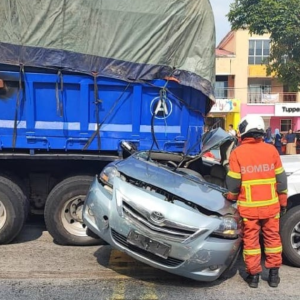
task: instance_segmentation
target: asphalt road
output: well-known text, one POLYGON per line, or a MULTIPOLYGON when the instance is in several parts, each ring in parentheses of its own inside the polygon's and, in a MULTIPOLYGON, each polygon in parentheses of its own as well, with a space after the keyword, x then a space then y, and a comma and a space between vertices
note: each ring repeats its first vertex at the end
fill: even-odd
POLYGON ((42 221, 27 223, 21 234, 13 244, 0 246, 0 300, 6 300, 65 299, 108 300, 139 299, 143 300, 170 299, 182 300, 195 299, 205 300, 210 299, 273 299, 300 299, 299 278, 299 269, 284 265, 281 269, 281 285, 276 289, 270 288, 267 283, 267 271, 263 271, 261 283, 258 289, 250 289, 243 280, 245 276, 244 267, 241 256, 234 268, 222 278, 212 283, 198 282, 172 275, 147 266, 136 261, 121 252, 114 250, 109 246, 75 247, 65 247, 55 244, 46 229, 42 221))

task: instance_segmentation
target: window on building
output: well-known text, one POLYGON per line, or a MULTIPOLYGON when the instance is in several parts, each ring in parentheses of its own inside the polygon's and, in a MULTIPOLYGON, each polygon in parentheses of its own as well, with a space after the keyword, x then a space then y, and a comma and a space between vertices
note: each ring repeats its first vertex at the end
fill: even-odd
POLYGON ((270 50, 270 41, 268 40, 249 40, 249 44, 248 63, 250 65, 258 65, 263 63, 269 58, 270 50))
POLYGON ((228 97, 228 77, 226 76, 218 76, 216 77, 215 86, 215 97, 218 99, 227 99, 228 97))
POLYGON ((262 103, 262 96, 265 94, 270 94, 272 89, 271 86, 271 80, 269 79, 257 79, 253 78, 255 79, 249 79, 248 82, 248 103, 262 103))
POLYGON ((282 119, 280 122, 280 131, 283 132, 287 132, 291 127, 292 129, 292 120, 290 119, 282 119))

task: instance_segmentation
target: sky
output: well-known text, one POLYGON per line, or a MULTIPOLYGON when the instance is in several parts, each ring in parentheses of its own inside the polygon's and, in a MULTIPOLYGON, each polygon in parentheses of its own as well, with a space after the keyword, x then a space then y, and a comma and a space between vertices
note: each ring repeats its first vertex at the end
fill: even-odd
POLYGON ((229 11, 229 5, 235 1, 233 0, 210 0, 211 5, 214 13, 216 29, 216 40, 217 46, 219 43, 226 35, 230 30, 230 24, 227 19, 226 15, 229 11))

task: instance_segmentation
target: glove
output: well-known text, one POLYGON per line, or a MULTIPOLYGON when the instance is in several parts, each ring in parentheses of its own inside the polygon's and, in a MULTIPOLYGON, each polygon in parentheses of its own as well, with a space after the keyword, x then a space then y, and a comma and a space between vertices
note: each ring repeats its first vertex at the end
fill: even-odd
POLYGON ((287 205, 287 194, 282 193, 284 194, 280 194, 278 195, 280 206, 282 207, 286 207, 287 205))
POLYGON ((280 213, 280 217, 281 217, 286 214, 287 210, 287 207, 285 206, 281 206, 280 213))
POLYGON ((236 197, 237 196, 229 192, 224 192, 223 194, 224 198, 226 198, 228 200, 233 201, 237 201, 236 197))
POLYGON ((222 193, 223 197, 227 199, 228 193, 229 192, 226 192, 222 193))

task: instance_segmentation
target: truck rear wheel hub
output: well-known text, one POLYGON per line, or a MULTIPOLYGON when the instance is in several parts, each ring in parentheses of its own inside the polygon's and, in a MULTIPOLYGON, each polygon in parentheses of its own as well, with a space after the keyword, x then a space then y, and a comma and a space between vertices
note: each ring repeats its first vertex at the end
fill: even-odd
POLYGON ((0 230, 3 227, 6 221, 6 210, 2 202, 0 200, 0 230))
POLYGON ((61 219, 65 229, 71 234, 78 236, 86 236, 86 227, 84 223, 83 225, 82 212, 84 201, 84 195, 80 196, 77 196, 68 200, 63 207, 62 211, 61 212, 61 219))

